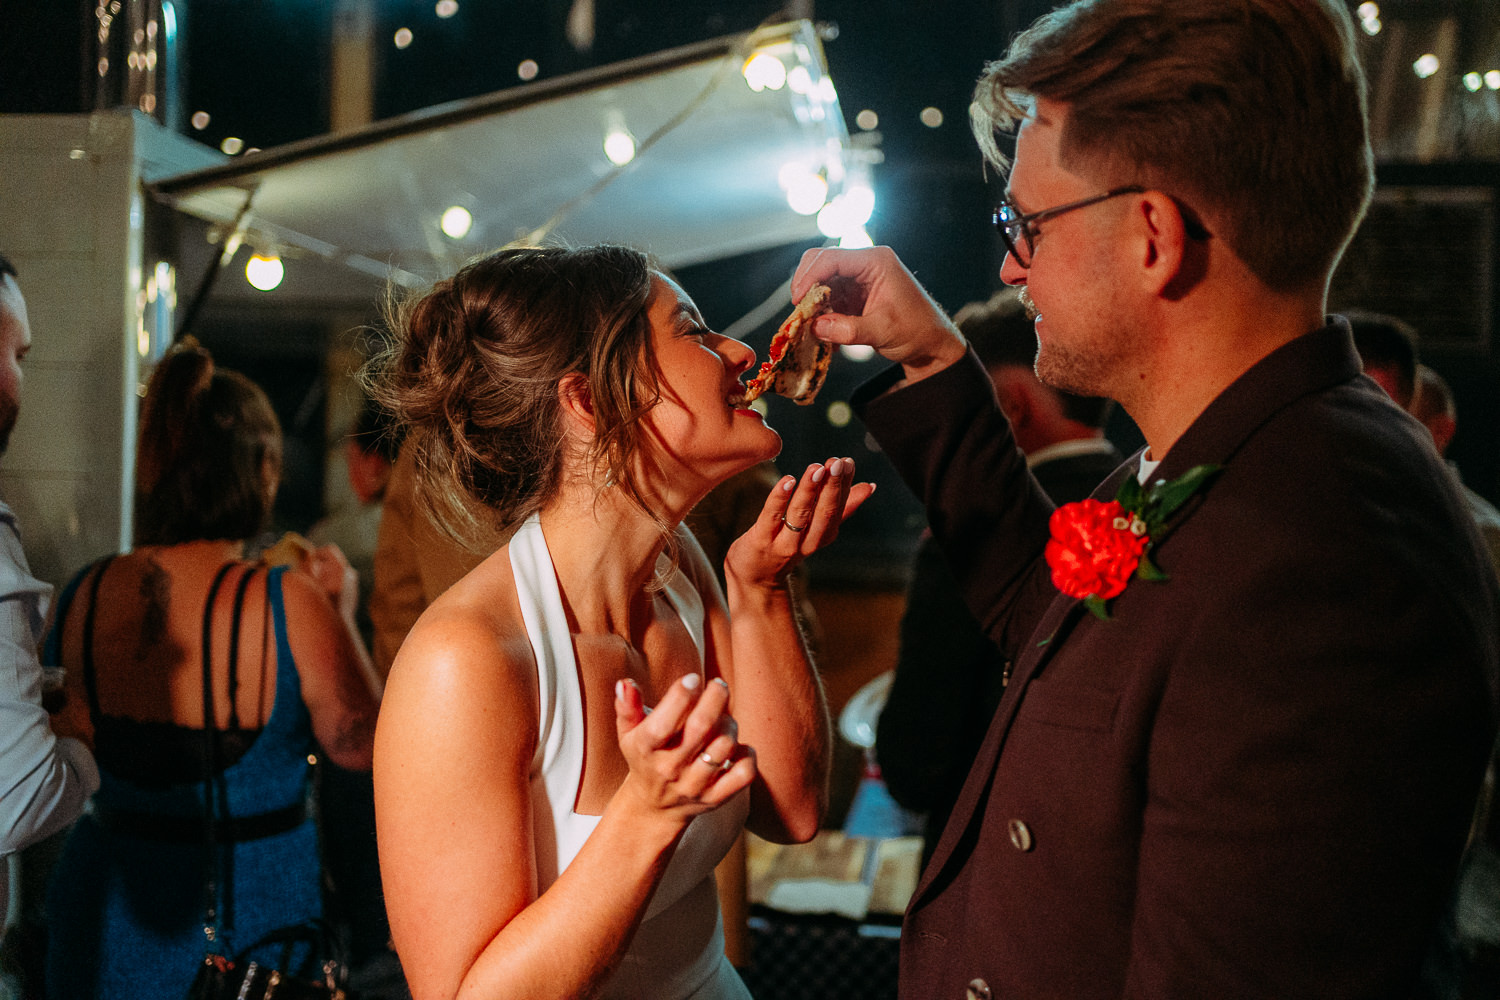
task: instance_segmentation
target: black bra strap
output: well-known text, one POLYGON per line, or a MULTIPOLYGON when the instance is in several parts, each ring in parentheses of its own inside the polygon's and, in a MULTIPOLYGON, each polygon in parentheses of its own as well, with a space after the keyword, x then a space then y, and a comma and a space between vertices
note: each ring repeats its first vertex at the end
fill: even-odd
MULTIPOLYGON (((83 680, 88 699, 91 721, 97 728, 101 715, 97 687, 97 677, 93 654, 93 639, 95 614, 98 603, 98 595, 103 575, 116 556, 111 554, 99 562, 91 580, 88 601, 83 624, 82 651, 83 680)), ((59 621, 58 628, 63 625, 59 621)))
POLYGON ((235 593, 231 627, 228 668, 228 692, 230 701, 229 730, 238 732, 242 727, 238 712, 237 697, 239 683, 238 662, 239 642, 244 600, 249 583, 258 570, 252 566, 239 579, 235 593))
POLYGON ((214 780, 218 743, 212 684, 211 656, 213 612, 219 590, 229 572, 237 563, 230 561, 220 568, 212 582, 205 605, 202 630, 202 675, 204 722, 206 749, 204 756, 204 793, 205 807, 204 838, 209 868, 205 881, 205 906, 204 931, 210 948, 215 944, 219 928, 218 905, 221 861, 215 848, 216 789, 214 780))

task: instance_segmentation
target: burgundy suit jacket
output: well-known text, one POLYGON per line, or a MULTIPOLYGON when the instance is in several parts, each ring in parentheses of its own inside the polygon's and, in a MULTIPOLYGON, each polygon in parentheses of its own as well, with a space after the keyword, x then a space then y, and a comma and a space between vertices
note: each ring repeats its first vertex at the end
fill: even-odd
MULTIPOLYGON (((904 921, 899 994, 907 1000, 961 1000, 971 979, 984 979, 995 998, 1324 998, 1408 996, 1456 867, 1494 730, 1499 594, 1469 518, 1425 432, 1363 376, 1347 328, 1340 320, 1276 351, 1229 387, 1174 445, 1153 478, 1172 479, 1205 462, 1223 470, 1159 531, 1151 555, 1168 581, 1132 580, 1103 621, 1054 589, 1043 555, 1050 506, 1028 473, 974 356, 914 385, 886 393, 901 373, 893 369, 857 391, 854 401, 869 428, 918 496, 977 617, 1017 667, 904 921)), ((1123 470, 1095 494, 1112 497, 1123 470)))

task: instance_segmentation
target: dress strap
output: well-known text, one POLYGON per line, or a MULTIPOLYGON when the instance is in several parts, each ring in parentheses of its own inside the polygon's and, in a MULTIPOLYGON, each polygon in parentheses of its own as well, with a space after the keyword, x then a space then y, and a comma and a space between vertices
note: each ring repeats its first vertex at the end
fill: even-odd
MULTIPOLYGON (((83 624, 82 649, 82 660, 83 680, 88 700, 91 720, 97 728, 101 714, 98 697, 93 649, 94 624, 100 586, 104 573, 116 557, 111 555, 99 561, 91 579, 88 601, 83 624)), ((57 635, 61 635, 61 625, 68 609, 65 605, 59 608, 57 635)))
POLYGON ((259 570, 253 566, 240 576, 235 592, 230 639, 230 653, 227 682, 229 702, 229 731, 238 731, 242 729, 238 711, 238 700, 237 695, 239 683, 238 666, 238 653, 244 601, 249 584, 259 570))

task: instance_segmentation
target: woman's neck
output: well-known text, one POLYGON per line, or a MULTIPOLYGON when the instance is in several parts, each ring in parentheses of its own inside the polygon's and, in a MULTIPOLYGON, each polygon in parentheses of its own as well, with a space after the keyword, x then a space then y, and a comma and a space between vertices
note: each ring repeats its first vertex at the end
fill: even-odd
POLYGON ((135 551, 156 554, 164 554, 169 553, 175 556, 197 560, 211 560, 217 565, 229 560, 236 560, 244 558, 245 550, 245 542, 241 540, 217 539, 195 539, 174 543, 151 544, 135 546, 135 551))
POLYGON ((628 637, 641 608, 650 604, 648 589, 655 576, 657 560, 665 545, 659 524, 629 501, 617 487, 609 487, 596 496, 591 489, 560 498, 541 511, 539 518, 559 584, 582 632, 608 631, 628 637))

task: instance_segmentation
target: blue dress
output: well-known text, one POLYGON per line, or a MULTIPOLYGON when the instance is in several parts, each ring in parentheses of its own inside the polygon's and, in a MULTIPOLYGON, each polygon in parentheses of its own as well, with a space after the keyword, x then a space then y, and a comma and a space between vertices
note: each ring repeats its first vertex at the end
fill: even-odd
MULTIPOLYGON (((183 998, 205 955, 204 912, 207 851, 204 844, 143 839, 107 829, 89 812, 72 829, 51 879, 46 903, 48 932, 47 988, 53 998, 183 998)), ((236 953, 272 929, 321 916, 320 867, 316 830, 310 817, 292 830, 258 839, 219 845, 225 886, 221 901, 225 952, 236 953)), ((220 772, 231 816, 245 817, 290 807, 306 800, 314 741, 287 635, 280 568, 273 568, 265 580, 276 645, 276 693, 269 719, 241 758, 220 772)), ((93 803, 142 815, 202 818, 205 809, 202 781, 147 788, 111 773, 110 761, 100 758, 101 784, 93 803)), ((60 627, 55 625, 47 643, 47 662, 57 662, 60 627)), ((75 578, 63 593, 56 621, 60 623, 79 580, 75 578)), ((276 964, 278 946, 254 958, 276 964)))

